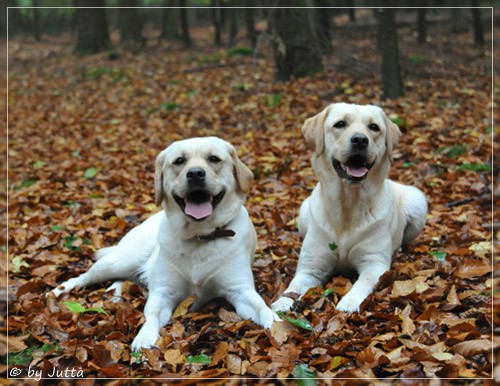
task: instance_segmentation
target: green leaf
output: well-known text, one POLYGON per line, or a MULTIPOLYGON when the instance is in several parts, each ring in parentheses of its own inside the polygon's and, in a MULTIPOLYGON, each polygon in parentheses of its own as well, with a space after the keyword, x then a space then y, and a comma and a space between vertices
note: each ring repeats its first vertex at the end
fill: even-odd
POLYGON ((440 262, 442 263, 445 262, 445 261, 447 254, 446 252, 440 251, 429 251, 428 253, 433 256, 440 262))
POLYGON ((449 148, 444 152, 448 158, 455 158, 467 152, 468 150, 467 146, 462 144, 463 145, 457 145, 449 148))
POLYGON ((97 175, 97 169, 95 167, 91 167, 87 169, 86 169, 84 173, 84 177, 88 179, 95 177, 96 173, 97 175))
POLYGON ((492 168, 491 164, 478 164, 464 163, 457 168, 460 170, 468 170, 477 172, 478 171, 490 171, 493 169, 492 168))
POLYGON ((64 301, 63 303, 71 312, 76 313, 80 313, 85 312, 86 308, 82 305, 79 303, 75 301, 64 301))
POLYGON ((329 247, 331 251, 335 251, 338 247, 336 243, 334 242, 333 241, 330 245, 329 243, 329 247))
POLYGON ((391 118, 391 121, 398 126, 403 126, 407 123, 406 122, 404 118, 396 117, 395 118, 391 118))
POLYGON ((189 364, 194 364, 192 363, 199 364, 210 364, 212 361, 211 357, 205 354, 200 354, 195 356, 191 355, 188 355, 186 358, 186 362, 189 364))
POLYGON ((240 46, 239 47, 235 47, 229 48, 227 52, 228 56, 253 56, 254 54, 254 49, 250 47, 240 46))
POLYGON ((266 102, 267 107, 273 108, 279 105, 282 99, 282 96, 279 94, 273 94, 271 95, 267 95, 265 99, 265 104, 266 102))
POLYGON ((287 316, 282 312, 278 310, 277 314, 283 319, 295 326, 305 330, 313 331, 313 328, 311 324, 307 320, 303 319, 297 319, 287 316))
POLYGON ((168 102, 161 104, 161 108, 167 111, 172 111, 181 106, 178 103, 174 101, 172 102, 168 102))
POLYGON ((81 207, 81 204, 77 202, 73 201, 68 201, 63 204, 66 207, 70 207, 75 208, 77 209, 81 207))
POLYGON ((324 290, 322 294, 322 297, 326 297, 330 295, 334 292, 333 288, 328 288, 324 290))
POLYGON ((76 250, 79 248, 73 246, 73 242, 77 240, 79 238, 77 237, 72 236, 68 236, 64 238, 64 247, 71 250, 76 250))
POLYGON ((55 232, 58 231, 62 231, 65 229, 64 226, 60 225, 55 224, 57 225, 51 225, 50 227, 51 231, 55 232))
POLYGON ((87 308, 81 313, 88 312, 96 312, 101 313, 107 315, 108 315, 106 311, 103 308, 99 307, 93 307, 91 308, 87 308))
POLYGON ((135 363, 138 364, 140 364, 142 362, 142 358, 143 354, 140 352, 131 352, 130 356, 135 359, 135 363))
POLYGON ((36 161, 33 165, 34 168, 38 169, 42 168, 45 164, 45 162, 43 161, 36 161))
POLYGON ((299 364, 294 368, 293 372, 293 376, 297 381, 297 386, 316 386, 317 384, 316 373, 305 364, 299 364))

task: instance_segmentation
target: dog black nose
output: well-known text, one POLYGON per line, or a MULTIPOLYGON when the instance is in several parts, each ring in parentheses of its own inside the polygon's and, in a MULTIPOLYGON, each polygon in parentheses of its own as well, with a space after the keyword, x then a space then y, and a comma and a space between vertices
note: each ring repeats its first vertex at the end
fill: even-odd
POLYGON ((197 185, 202 184, 204 183, 206 174, 205 170, 201 168, 193 168, 189 169, 186 175, 186 177, 188 181, 188 183, 197 185))
POLYGON ((360 150, 364 149, 368 146, 369 142, 369 138, 366 135, 362 134, 355 134, 350 138, 351 146, 353 147, 360 150))

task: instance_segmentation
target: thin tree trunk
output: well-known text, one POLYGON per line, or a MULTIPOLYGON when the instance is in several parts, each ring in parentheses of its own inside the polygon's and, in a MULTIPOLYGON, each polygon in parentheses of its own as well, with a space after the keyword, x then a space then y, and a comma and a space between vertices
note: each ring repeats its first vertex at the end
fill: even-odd
POLYGON ((377 9, 377 14, 379 41, 382 58, 383 92, 384 97, 392 99, 397 98, 402 95, 402 82, 400 73, 399 54, 397 34, 397 30, 395 20, 395 12, 394 8, 377 9))
POLYGON ((185 48, 187 49, 191 48, 192 44, 192 41, 189 30, 188 16, 187 7, 186 9, 187 4, 187 0, 179 0, 180 10, 180 18, 182 33, 182 38, 184 45, 185 48))
MULTIPOLYGON (((252 47, 256 47, 257 41, 257 33, 255 27, 254 13, 254 9, 252 8, 248 8, 244 10, 245 14, 245 21, 247 33, 247 37, 250 41, 252 47)), ((247 0, 245 3, 246 6, 249 7, 256 3, 251 0, 247 0)))
POLYGON ((174 8, 176 1, 174 0, 164 0, 164 4, 166 8, 162 8, 161 19, 161 27, 160 40, 165 39, 171 39, 169 38, 177 39, 179 38, 178 31, 178 18, 174 16, 179 10, 174 8))
POLYGON ((34 37, 36 41, 41 41, 40 22, 40 16, 39 1, 37 0, 33 0, 33 31, 34 37))
MULTIPOLYGON (((301 77, 310 75, 323 69, 320 50, 317 37, 309 18, 304 14, 312 9, 282 8, 276 8, 271 11, 270 17, 273 30, 273 35, 276 69, 276 80, 281 81, 288 80, 293 77, 301 77)), ((296 5, 297 3, 290 4, 289 1, 278 2, 279 6, 296 5)))
MULTIPOLYGON (((239 11, 235 8, 230 8, 229 11, 229 32, 228 45, 229 47, 233 47, 236 43, 236 39, 238 30, 237 21, 237 11, 239 11)), ((235 2, 231 0, 228 4, 232 7, 234 7, 235 3, 235 2)))
POLYGON ((318 38, 322 53, 326 54, 330 54, 332 51, 332 43, 331 45, 332 34, 331 13, 329 8, 323 8, 328 6, 332 3, 327 0, 315 0, 314 2, 315 8, 316 30, 318 38))
POLYGON ((212 20, 214 27, 214 43, 217 47, 222 45, 221 36, 221 28, 222 30, 221 21, 222 17, 221 12, 222 11, 220 7, 221 5, 221 1, 219 0, 212 0, 211 4, 212 6, 211 10, 212 20))
POLYGON ((96 53, 108 50, 111 46, 106 15, 104 5, 104 0, 77 0, 76 5, 80 7, 95 7, 93 8, 77 8, 77 23, 78 37, 75 52, 84 55, 96 53))
MULTIPOLYGON (((427 8, 418 8, 417 15, 417 39, 418 43, 425 43, 427 39, 427 27, 426 18, 427 8)), ((426 0, 422 0, 422 7, 424 7, 428 4, 426 0)))
POLYGON ((483 47, 485 43, 484 38, 482 22, 481 17, 481 9, 477 7, 479 7, 479 0, 471 0, 471 9, 473 25, 474 41, 475 45, 479 47, 483 47))
POLYGON ((121 0, 120 4, 124 6, 118 9, 118 17, 121 43, 126 45, 128 44, 142 46, 145 44, 145 40, 142 34, 142 24, 137 9, 137 0, 121 0))

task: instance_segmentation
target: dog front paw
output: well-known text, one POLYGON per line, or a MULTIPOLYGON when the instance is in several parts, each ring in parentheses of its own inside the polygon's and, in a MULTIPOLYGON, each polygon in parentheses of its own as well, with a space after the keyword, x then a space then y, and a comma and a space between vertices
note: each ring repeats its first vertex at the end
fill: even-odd
POLYGON ((261 311, 259 317, 260 315, 260 322, 259 324, 265 328, 270 329, 275 321, 280 321, 281 319, 275 312, 270 309, 266 309, 262 311, 261 311))
POLYGON ((151 328, 145 325, 141 329, 136 337, 133 341, 131 347, 133 352, 139 352, 143 348, 151 348, 155 343, 160 336, 158 331, 155 331, 151 328))
POLYGON ((345 312, 350 313, 358 312, 361 303, 362 302, 357 299, 353 298, 348 295, 345 295, 337 305, 337 310, 345 312))
POLYGON ((282 296, 276 301, 271 305, 271 309, 276 312, 280 311, 284 312, 289 311, 293 307, 294 301, 291 297, 282 296))
POLYGON ((58 288, 55 288, 51 291, 47 292, 45 296, 47 297, 52 295, 52 293, 55 297, 57 299, 62 293, 67 292, 63 290, 58 288))

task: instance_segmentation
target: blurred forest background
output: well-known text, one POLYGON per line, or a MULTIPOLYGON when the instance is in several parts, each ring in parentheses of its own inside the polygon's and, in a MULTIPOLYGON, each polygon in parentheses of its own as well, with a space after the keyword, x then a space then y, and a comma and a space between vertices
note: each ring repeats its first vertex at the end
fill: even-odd
MULTIPOLYGON (((1 168, 0 221, 10 232, 0 234, 0 286, 2 298, 0 341, 7 342, 6 311, 9 307, 9 352, 1 351, 11 365, 51 368, 76 367, 95 377, 199 376, 204 377, 250 376, 261 377, 423 377, 500 378, 500 366, 494 370, 491 349, 492 332, 500 333, 500 284, 492 279, 492 244, 498 246, 500 209, 498 142, 492 142, 498 117, 498 65, 498 11, 491 1, 414 0, 388 1, 334 0, 251 1, 247 0, 9 0, 0 10, 1 33, 9 40, 2 39, 2 91, 7 92, 6 66, 8 61, 9 168, 1 168), (172 141, 193 136, 218 135, 235 144, 243 161, 254 171, 255 182, 246 204, 259 238, 254 272, 258 289, 268 305, 293 277, 301 244, 296 228, 297 208, 317 182, 310 165, 310 152, 299 133, 303 122, 330 103, 338 101, 380 105, 403 132, 391 170, 391 178, 421 188, 429 198, 429 223, 413 247, 395 256, 393 266, 358 314, 346 315, 335 310, 335 305, 352 284, 351 278, 336 277, 324 287, 311 291, 289 317, 310 322, 311 331, 292 326, 286 331, 265 331, 248 321, 241 321, 227 304, 212 303, 198 312, 189 312, 189 299, 177 310, 176 319, 162 330, 160 348, 132 354, 129 345, 143 320, 144 295, 131 283, 118 305, 103 296, 105 285, 76 290, 60 299, 46 299, 44 294, 57 284, 88 269, 96 249, 115 243, 130 229, 158 210, 153 197, 153 168, 155 156, 172 141), (73 313, 63 303, 71 298, 87 309, 101 306, 107 313, 73 313)), ((7 139, 3 125, 0 147, 7 154, 7 139)), ((500 356, 500 341, 494 337, 495 356, 500 356)), ((6 99, 2 100, 3 123, 7 121, 6 99)), ((500 274, 500 260, 495 259, 495 275, 500 274)))

